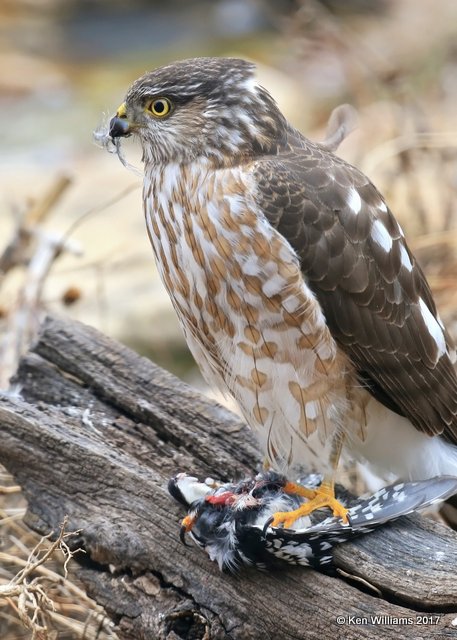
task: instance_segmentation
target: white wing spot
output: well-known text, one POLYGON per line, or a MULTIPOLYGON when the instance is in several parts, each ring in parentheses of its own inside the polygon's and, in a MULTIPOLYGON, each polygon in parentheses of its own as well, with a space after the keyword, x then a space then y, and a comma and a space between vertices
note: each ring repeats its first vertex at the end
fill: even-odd
POLYGON ((376 220, 373 225, 371 233, 373 241, 377 243, 385 252, 391 252, 393 242, 392 238, 384 225, 380 220, 376 220))
POLYGON ((413 267, 413 265, 406 249, 403 243, 400 247, 401 262, 404 267, 410 272, 412 271, 413 267))
POLYGON ((352 209, 353 213, 357 215, 360 211, 362 206, 362 201, 360 196, 357 190, 353 187, 349 190, 347 202, 350 208, 352 209))
POLYGON ((323 551, 328 550, 332 548, 332 546, 330 543, 326 542, 321 542, 320 545, 320 550, 323 551))
POLYGON ((382 212, 386 213, 388 209, 387 210, 387 205, 382 201, 378 207, 378 209, 382 212))
POLYGON ((438 350, 438 357, 441 357, 446 351, 446 344, 443 332, 439 324, 430 311, 422 298, 420 298, 419 303, 421 313, 428 330, 430 334, 433 338, 437 346, 438 350))

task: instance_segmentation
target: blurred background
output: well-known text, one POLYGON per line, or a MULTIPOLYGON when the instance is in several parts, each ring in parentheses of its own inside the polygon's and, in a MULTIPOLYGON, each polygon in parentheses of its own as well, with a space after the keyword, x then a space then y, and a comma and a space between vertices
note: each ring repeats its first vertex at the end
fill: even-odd
MULTIPOLYGON (((66 314, 95 326, 203 389, 202 382, 185 345, 173 311, 156 273, 143 221, 140 177, 93 143, 92 131, 116 110, 131 82, 144 72, 172 60, 203 55, 240 56, 257 62, 260 81, 274 96, 288 119, 311 139, 322 139, 331 109, 346 101, 359 111, 359 128, 344 141, 337 153, 367 173, 384 195, 403 228, 431 283, 441 314, 454 336, 457 332, 457 118, 457 3, 453 0, 328 0, 132 0, 0 0, 0 107, 2 114, 0 161, 0 387, 6 388, 21 352, 29 345, 42 312, 66 314)), ((18 568, 14 558, 25 557, 36 540, 21 524, 24 506, 12 479, 2 471, 0 481, 0 584, 7 582, 18 568)), ((115 638, 95 607, 84 600, 75 605, 75 593, 56 589, 55 600, 60 608, 49 623, 51 631, 42 638, 115 638)), ((0 600, 0 639, 31 638, 32 634, 20 625, 13 601, 0 600)), ((126 146, 128 161, 141 170, 138 152, 131 143, 126 146)))

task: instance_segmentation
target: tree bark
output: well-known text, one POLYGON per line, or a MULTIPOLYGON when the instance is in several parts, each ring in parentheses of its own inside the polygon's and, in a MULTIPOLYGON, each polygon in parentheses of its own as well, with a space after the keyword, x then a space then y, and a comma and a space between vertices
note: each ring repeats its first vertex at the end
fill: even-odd
POLYGON ((236 575, 223 574, 197 547, 184 547, 178 540, 179 521, 184 515, 167 493, 167 480, 179 471, 225 479, 253 473, 260 462, 254 439, 240 419, 212 401, 206 399, 162 369, 91 328, 69 320, 47 318, 37 343, 22 361, 15 380, 21 395, 0 397, 0 460, 22 486, 28 502, 27 524, 42 535, 56 529, 66 514, 69 518, 69 530, 82 530, 73 545, 83 547, 87 554, 79 554, 78 573, 90 593, 115 621, 120 638, 135 640, 223 640, 361 638, 457 638, 457 582, 453 573, 457 563, 457 536, 452 530, 418 516, 409 517, 340 547, 335 551, 335 563, 343 571, 337 579, 303 568, 289 568, 269 574, 245 570, 236 575))

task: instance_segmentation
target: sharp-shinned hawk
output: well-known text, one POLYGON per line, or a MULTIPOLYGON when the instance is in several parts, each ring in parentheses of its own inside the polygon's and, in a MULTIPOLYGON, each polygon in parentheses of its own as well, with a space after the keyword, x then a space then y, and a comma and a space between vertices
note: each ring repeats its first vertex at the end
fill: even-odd
POLYGON ((376 468, 405 479, 420 480, 443 474, 457 475, 457 380, 452 362, 452 343, 438 316, 429 286, 407 244, 402 231, 381 195, 365 175, 321 145, 311 142, 287 122, 269 93, 255 81, 253 64, 239 59, 203 58, 179 61, 153 71, 134 82, 110 124, 111 139, 133 134, 141 141, 144 165, 143 199, 147 226, 160 275, 170 296, 191 351, 206 380, 234 397, 258 439, 267 462, 279 472, 305 461, 327 475, 319 491, 289 485, 310 500, 291 514, 279 512, 273 523, 290 526, 298 516, 326 505, 345 520, 347 511, 334 499, 334 474, 342 448, 351 457, 368 461, 376 468))

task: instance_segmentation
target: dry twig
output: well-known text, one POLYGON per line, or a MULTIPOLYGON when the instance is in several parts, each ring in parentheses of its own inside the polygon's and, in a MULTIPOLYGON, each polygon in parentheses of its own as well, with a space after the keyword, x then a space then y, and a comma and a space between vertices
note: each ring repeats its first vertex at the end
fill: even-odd
POLYGON ((46 640, 50 637, 48 628, 49 612, 54 611, 54 604, 47 591, 46 582, 61 581, 62 577, 47 571, 35 576, 37 572, 58 549, 64 554, 63 572, 66 579, 68 568, 68 564, 75 552, 71 551, 65 540, 80 532, 65 532, 67 522, 66 518, 61 525, 57 538, 48 548, 44 547, 46 541, 50 539, 53 533, 43 537, 30 553, 27 562, 6 553, 0 553, 0 561, 12 561, 23 566, 14 577, 6 584, 0 584, 0 598, 5 598, 19 617, 24 626, 32 631, 32 640, 46 640))

